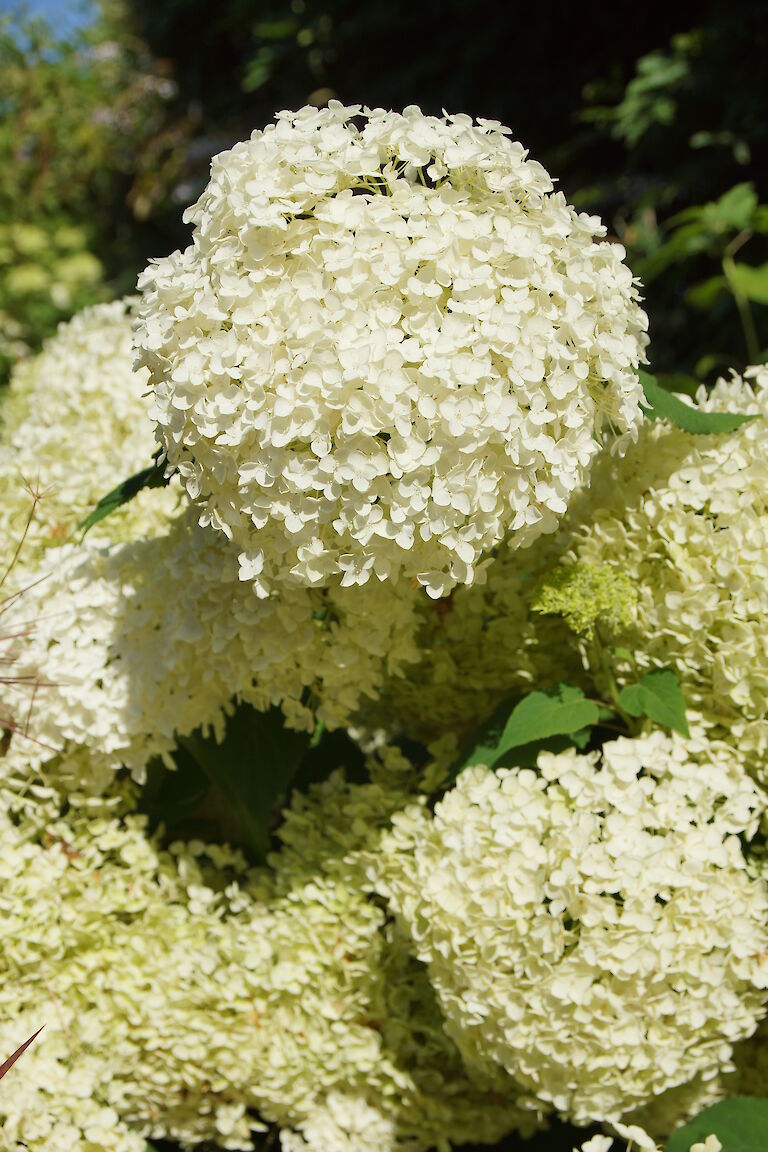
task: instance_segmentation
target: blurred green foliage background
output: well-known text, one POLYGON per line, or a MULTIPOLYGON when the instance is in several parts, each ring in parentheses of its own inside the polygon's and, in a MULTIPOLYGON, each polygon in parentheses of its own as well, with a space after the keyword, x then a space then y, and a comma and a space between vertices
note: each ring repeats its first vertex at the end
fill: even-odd
POLYGON ((397 108, 413 103, 438 114, 442 108, 501 119, 553 174, 571 202, 603 217, 610 233, 626 246, 631 266, 643 280, 651 323, 653 368, 668 385, 689 391, 723 371, 768 357, 768 5, 762 0, 723 3, 516 5, 496 0, 393 0, 377 5, 338 0, 101 0, 91 20, 72 33, 56 18, 49 24, 6 0, 0 39, 0 373, 17 357, 35 349, 59 321, 91 301, 130 291, 147 260, 188 242, 180 214, 205 185, 210 156, 265 124, 278 109, 336 98, 397 108))

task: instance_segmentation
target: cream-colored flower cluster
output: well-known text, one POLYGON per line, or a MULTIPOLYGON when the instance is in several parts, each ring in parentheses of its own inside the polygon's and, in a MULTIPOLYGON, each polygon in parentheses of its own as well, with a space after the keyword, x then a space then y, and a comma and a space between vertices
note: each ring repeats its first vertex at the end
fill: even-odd
POLYGON ((4 1078, 0 1106, 0 1152, 27 1152, 32 1149, 59 1152, 146 1152, 146 1141, 121 1121, 115 1110, 105 1103, 107 1087, 104 1062, 100 1054, 86 1053, 73 1060, 70 1029, 62 1026, 55 1012, 55 1002, 41 981, 37 1004, 28 1011, 19 1012, 21 998, 8 1002, 0 989, 0 1052, 9 1053, 38 1029, 42 1020, 53 1018, 12 1076, 4 1078), (14 1013, 6 1017, 6 1010, 14 1013))
MULTIPOLYGON (((727 435, 691 435, 665 422, 643 424, 638 441, 620 461, 603 456, 592 471, 589 484, 577 493, 559 531, 525 552, 497 551, 484 585, 460 590, 434 610, 420 606, 420 663, 384 683, 379 704, 364 719, 373 724, 399 723, 410 736, 431 738, 481 722, 500 698, 532 685, 545 688, 561 680, 594 688, 564 622, 531 613, 536 604, 555 606, 551 590, 542 602, 541 583, 573 570, 573 590, 610 570, 631 594, 600 617, 607 639, 632 651, 638 664, 618 668, 629 679, 649 669, 673 667, 682 683, 686 700, 715 738, 730 741, 760 780, 767 783, 768 727, 768 542, 768 368, 752 368, 741 378, 721 379, 709 393, 700 392, 696 404, 702 411, 750 413, 759 417, 727 435)), ((559 611, 570 610, 562 596, 559 611)))
POLYGON ((46 1031, 4 1082, 0 1111, 4 1133, 21 1141, 69 1127, 71 1142, 44 1146, 85 1152, 93 1146, 116 1152, 135 1152, 134 1133, 193 1145, 209 1139, 222 1149, 249 1149, 263 1119, 285 1128, 287 1145, 325 1152, 334 1145, 359 1152, 415 1152, 471 1139, 493 1144, 508 1130, 533 1131, 542 1108, 521 1109, 501 1069, 474 1080, 449 1038, 425 971, 411 956, 407 939, 369 897, 363 862, 376 848, 379 831, 407 794, 389 785, 348 786, 338 775, 295 806, 281 834, 283 847, 272 860, 272 873, 252 873, 229 849, 193 842, 162 851, 147 833, 142 818, 127 814, 120 803, 70 796, 66 817, 5 795, 0 821, 4 849, 0 863, 0 1039, 45 1022, 46 1031), (112 1122, 115 1128, 107 1138, 98 1126, 112 1122))
MULTIPOLYGON (((117 302, 90 307, 62 326, 38 356, 18 363, 0 409, 0 503, 4 554, 8 558, 20 540, 34 501, 33 492, 41 493, 21 556, 26 566, 44 547, 60 544, 74 534, 78 524, 100 498, 128 476, 148 466, 156 447, 152 422, 149 418, 148 372, 132 370, 131 321, 126 302, 117 302)), ((139 495, 134 502, 93 531, 102 538, 127 537, 152 530, 164 522, 178 499, 172 492, 151 491, 139 495)))
POLYGON ((115 769, 125 764, 139 777, 150 757, 170 752, 178 738, 203 725, 213 725, 218 733, 235 697, 264 710, 279 703, 290 726, 310 730, 318 719, 333 728, 344 724, 367 697, 374 696, 384 675, 416 659, 414 593, 408 586, 389 584, 342 589, 287 588, 281 596, 261 601, 248 586, 238 581, 236 552, 218 535, 200 527, 188 516, 173 521, 165 535, 103 547, 88 543, 51 550, 34 576, 34 584, 6 614, 10 630, 31 628, 19 643, 15 671, 41 680, 30 726, 35 741, 13 738, 9 760, 29 767, 80 745, 99 757, 105 766, 115 769))
POLYGON ((201 982, 210 981, 209 996, 213 999, 227 896, 206 886, 210 877, 222 889, 244 866, 225 849, 214 849, 206 856, 199 845, 163 854, 147 837, 142 819, 73 793, 66 818, 59 818, 52 801, 38 807, 4 795, 0 817, 3 851, 0 867, 0 1017, 3 1037, 46 1024, 44 1031, 4 1080, 0 1103, 0 1129, 31 1147, 87 1152, 94 1148, 130 1152, 144 1148, 138 1137, 162 1126, 156 1111, 159 1101, 176 1119, 180 1138, 193 1142, 221 1134, 222 1147, 249 1146, 226 1141, 233 1127, 247 1134, 242 1107, 215 1078, 216 1045, 211 1045, 211 1067, 204 1059, 183 1069, 197 1027, 195 995, 201 982), (163 1033, 165 1018, 186 1012, 189 1037, 178 1049, 179 1075, 162 1083, 153 1078, 153 1048, 180 1041, 163 1033), (70 1142, 54 1143, 60 1131, 70 1142), (199 973, 197 986, 189 973, 199 973))
POLYGON ((713 736, 730 741, 762 781, 767 784, 768 718, 768 369, 761 367, 719 382, 710 393, 700 393, 696 402, 703 411, 753 413, 759 417, 727 435, 693 436, 668 425, 644 425, 639 440, 617 468, 609 461, 598 462, 590 487, 577 502, 566 528, 565 541, 576 564, 618 564, 637 591, 636 626, 622 642, 635 651, 639 668, 673 667, 679 676, 689 705, 702 715, 713 736))
POLYGON ((637 435, 642 394, 636 371, 645 347, 647 322, 621 246, 604 241, 600 221, 573 211, 545 173, 499 123, 462 116, 430 117, 411 106, 403 114, 331 103, 329 108, 280 113, 274 123, 213 160, 211 182, 185 218, 195 226, 192 246, 150 266, 140 280, 143 296, 136 336, 140 363, 150 370, 160 442, 206 522, 236 541, 241 553, 241 575, 262 595, 285 581, 315 586, 415 577, 434 598, 474 579, 487 552, 505 536, 519 547, 554 529, 608 435, 637 435))
POLYGON ((397 818, 378 865, 381 886, 411 933, 417 955, 426 963, 449 1027, 469 1066, 498 1063, 539 1099, 579 1123, 620 1117, 664 1090, 703 1074, 714 1075, 729 1060, 733 1043, 753 1033, 768 1004, 768 894, 764 882, 749 872, 740 841, 753 833, 765 802, 728 747, 656 732, 606 744, 600 753, 540 754, 537 770, 468 768, 431 815, 420 806, 397 818))

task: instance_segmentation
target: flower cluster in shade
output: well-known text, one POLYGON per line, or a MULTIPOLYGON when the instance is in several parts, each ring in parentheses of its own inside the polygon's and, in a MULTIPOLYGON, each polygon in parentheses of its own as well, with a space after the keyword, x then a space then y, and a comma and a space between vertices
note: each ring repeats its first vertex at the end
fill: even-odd
POLYGON ((15 764, 38 764, 82 746, 106 769, 128 766, 138 778, 151 757, 171 752, 178 739, 199 727, 213 726, 218 735, 235 698, 263 710, 280 704, 290 727, 311 730, 319 720, 329 727, 343 726, 366 699, 375 695, 383 677, 417 658, 415 600, 423 594, 402 583, 328 589, 288 588, 281 596, 263 600, 238 579, 237 554, 226 541, 182 514, 160 536, 109 545, 67 545, 50 551, 29 579, 31 586, 6 614, 9 628, 24 633, 15 653, 17 674, 41 681, 31 723, 34 741, 14 737, 8 755, 15 764))
POLYGON ((159 440, 202 518, 236 542, 242 574, 262 596, 287 581, 312 586, 414 578, 435 598, 481 574, 484 556, 504 537, 522 547, 555 528, 606 440, 634 438, 641 418, 638 364, 643 360, 647 322, 621 246, 604 240, 601 222, 573 210, 542 169, 499 123, 460 115, 434 118, 411 106, 403 114, 331 103, 328 108, 279 113, 275 122, 213 160, 210 184, 184 218, 195 225, 192 245, 150 265, 140 280, 142 301, 136 335, 139 362, 150 372, 159 440))
POLYGON ((162 850, 123 796, 98 799, 70 792, 65 815, 59 815, 55 796, 3 793, 0 817, 4 849, 0 866, 0 1047, 15 1047, 19 1033, 45 1023, 45 1032, 6 1078, 0 1104, 4 1147, 44 1147, 49 1152, 140 1152, 143 1138, 172 1139, 188 1147, 209 1140, 221 1149, 249 1149, 267 1121, 284 1129, 284 1149, 354 1148, 355 1152, 420 1152, 470 1140, 493 1144, 511 1129, 530 1134, 541 1122, 541 1107, 521 1108, 500 1068, 478 1079, 466 1072, 445 1025, 425 971, 411 955, 409 942, 368 894, 364 865, 393 809, 405 802, 397 754, 385 754, 383 782, 349 786, 338 774, 288 812, 271 871, 251 871, 231 849, 194 841, 162 850))
POLYGON ((560 532, 542 538, 532 549, 510 550, 501 545, 488 568, 485 583, 458 588, 448 597, 436 602, 425 600, 416 603, 418 661, 383 679, 378 698, 363 709, 357 720, 363 731, 395 731, 422 742, 444 741, 448 737, 468 738, 505 697, 566 683, 579 683, 583 675, 582 657, 561 619, 531 611, 531 601, 544 579, 558 569, 563 551, 560 532))
POLYGON ((468 768, 430 814, 421 804, 396 817, 378 862, 379 884, 410 933, 468 1067, 502 1066, 533 1096, 578 1123, 617 1119, 667 1090, 699 1076, 713 1077, 730 1062, 733 1044, 751 1035, 768 1008, 768 889, 745 858, 742 846, 753 834, 766 803, 729 748, 696 736, 687 740, 657 731, 633 739, 621 738, 592 753, 539 754, 537 770, 468 768))
MULTIPOLYGON (((148 466, 156 449, 153 426, 149 417, 148 372, 132 370, 130 302, 119 301, 90 307, 62 326, 38 356, 20 362, 15 368, 0 410, 0 504, 4 554, 10 556, 22 536, 38 492, 39 496, 21 556, 26 564, 46 547, 60 544, 75 534, 78 524, 98 501, 120 481, 148 466)), ((162 524, 177 501, 175 493, 154 491, 140 494, 131 505, 93 530, 100 538, 128 538, 162 524)))

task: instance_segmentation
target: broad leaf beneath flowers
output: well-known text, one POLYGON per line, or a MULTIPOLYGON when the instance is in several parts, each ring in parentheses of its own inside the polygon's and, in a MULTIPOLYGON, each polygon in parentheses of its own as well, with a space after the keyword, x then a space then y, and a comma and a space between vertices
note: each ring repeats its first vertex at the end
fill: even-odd
POLYGON ((571 742, 583 748, 588 740, 589 729, 599 721, 599 710, 597 704, 585 698, 581 689, 561 684, 553 693, 533 692, 523 698, 508 712, 509 704, 502 705, 486 727, 463 766, 481 763, 491 768, 515 749, 515 763, 522 763, 519 751, 533 746, 531 763, 535 763, 535 755, 541 750, 562 750, 558 748, 546 749, 545 743, 556 737, 571 737, 564 746, 571 742))
POLYGON ((768 1144, 768 1100, 763 1098, 733 1097, 709 1107, 683 1127, 676 1130, 665 1145, 665 1152, 689 1152, 691 1145, 698 1142, 703 1143, 709 1135, 714 1134, 722 1145, 723 1152, 764 1152, 768 1144))

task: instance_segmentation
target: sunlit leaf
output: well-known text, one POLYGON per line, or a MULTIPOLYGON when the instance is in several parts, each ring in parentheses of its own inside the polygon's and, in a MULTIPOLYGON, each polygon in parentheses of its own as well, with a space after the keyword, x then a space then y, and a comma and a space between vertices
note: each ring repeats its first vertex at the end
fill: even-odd
POLYGON ((768 1144, 768 1101, 764 1098, 732 1097, 706 1109, 694 1119, 673 1133, 665 1145, 665 1152, 688 1152, 694 1143, 702 1143, 713 1133, 722 1144, 722 1152, 764 1152, 768 1144))
POLYGON ((757 416, 739 413, 722 413, 704 412, 688 404, 683 400, 662 388, 655 377, 642 370, 639 374, 647 404, 646 415, 652 419, 666 419, 683 430, 692 434, 720 434, 732 432, 743 424, 756 418, 757 416))
POLYGON ((656 723, 680 732, 686 736, 690 735, 686 718, 685 701, 680 683, 675 673, 669 669, 649 671, 636 683, 624 686, 619 694, 619 703, 622 709, 633 717, 647 716, 656 723))
POLYGON ((755 267, 745 264, 735 263, 731 270, 730 276, 733 287, 739 292, 750 300, 760 304, 768 304, 768 263, 755 267))

